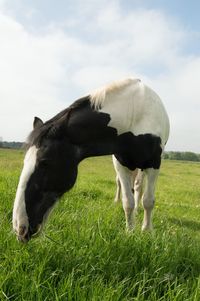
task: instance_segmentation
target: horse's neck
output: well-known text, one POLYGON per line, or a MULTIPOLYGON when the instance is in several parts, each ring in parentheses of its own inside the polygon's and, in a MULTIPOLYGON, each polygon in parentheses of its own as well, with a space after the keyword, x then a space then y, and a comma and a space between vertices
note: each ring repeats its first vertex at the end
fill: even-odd
POLYGON ((79 156, 80 160, 83 160, 85 158, 95 156, 111 155, 111 154, 115 153, 116 145, 115 141, 114 140, 110 141, 105 141, 99 142, 95 141, 93 142, 80 145, 79 146, 79 156))
POLYGON ((110 119, 109 114, 103 113, 98 112, 94 110, 89 105, 79 110, 75 110, 71 115, 68 122, 67 130, 70 141, 78 147, 80 155, 80 159, 87 157, 93 156, 97 156, 111 154, 114 152, 116 145, 117 133, 116 129, 108 126, 110 119))

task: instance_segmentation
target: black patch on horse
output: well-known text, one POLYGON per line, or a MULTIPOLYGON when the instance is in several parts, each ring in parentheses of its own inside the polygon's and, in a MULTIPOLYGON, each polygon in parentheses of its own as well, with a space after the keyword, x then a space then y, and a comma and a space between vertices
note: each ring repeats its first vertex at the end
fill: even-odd
POLYGON ((144 169, 150 168, 159 169, 161 162, 161 156, 162 150, 161 145, 161 141, 160 137, 155 136, 151 134, 142 134, 136 136, 130 132, 126 132, 128 133, 121 134, 118 138, 117 153, 116 151, 115 156, 122 165, 128 167, 131 171, 137 168, 144 169))
POLYGON ((112 154, 115 146, 117 142, 117 131, 114 127, 109 127, 108 124, 111 119, 109 114, 100 112, 92 108, 90 101, 83 107, 77 107, 71 112, 70 117, 68 121, 67 131, 67 135, 71 143, 78 146, 80 153, 80 160, 84 159, 85 157, 102 155, 107 154, 112 154))

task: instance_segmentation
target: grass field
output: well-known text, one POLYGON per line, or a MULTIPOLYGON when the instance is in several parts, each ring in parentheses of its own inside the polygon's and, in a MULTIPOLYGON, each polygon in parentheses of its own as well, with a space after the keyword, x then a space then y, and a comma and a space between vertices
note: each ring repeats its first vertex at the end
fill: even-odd
POLYGON ((62 198, 55 208, 50 217, 43 234, 26 245, 19 244, 12 232, 11 220, 12 216, 12 207, 19 176, 22 165, 23 151, 0 150, 0 300, 23 300, 27 301, 64 300, 96 301, 119 300, 147 300, 200 301, 200 164, 192 163, 167 161, 163 162, 156 193, 156 204, 154 212, 154 231, 150 233, 141 233, 142 209, 138 215, 135 232, 130 234, 125 233, 125 220, 121 204, 117 207, 113 202, 115 187, 115 176, 110 157, 93 158, 86 160, 80 165, 78 180, 74 188, 62 198))

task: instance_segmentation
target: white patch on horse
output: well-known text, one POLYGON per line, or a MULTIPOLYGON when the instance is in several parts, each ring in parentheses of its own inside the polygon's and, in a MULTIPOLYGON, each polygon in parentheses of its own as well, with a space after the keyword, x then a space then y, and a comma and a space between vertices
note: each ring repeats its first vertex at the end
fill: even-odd
POLYGON ((164 146, 168 139, 169 133, 169 120, 165 109, 158 95, 154 91, 144 84, 138 79, 129 78, 112 84, 101 89, 94 91, 91 95, 91 104, 102 113, 106 113, 110 115, 111 119, 108 125, 117 129, 118 135, 128 132, 131 132, 135 135, 146 134, 148 133, 160 137, 162 142, 161 148, 164 149, 164 146))
POLYGON ((25 192, 27 184, 29 180, 35 169, 37 154, 38 149, 34 146, 30 147, 26 154, 24 161, 24 165, 20 178, 15 199, 13 211, 13 228, 15 232, 16 232, 18 236, 23 236, 27 233, 29 224, 26 210, 25 197, 25 192))

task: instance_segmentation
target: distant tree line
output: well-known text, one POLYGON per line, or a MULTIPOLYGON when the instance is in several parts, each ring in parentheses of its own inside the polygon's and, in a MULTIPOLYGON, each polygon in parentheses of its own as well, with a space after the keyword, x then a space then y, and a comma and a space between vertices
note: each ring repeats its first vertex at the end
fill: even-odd
POLYGON ((8 148, 15 149, 19 149, 23 147, 24 143, 20 142, 14 142, 16 141, 10 142, 4 141, 0 141, 0 148, 8 148))
POLYGON ((198 154, 191 152, 181 152, 175 151, 171 151, 169 152, 165 152, 163 156, 164 159, 173 160, 190 161, 200 162, 200 154, 198 154))

